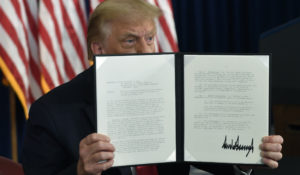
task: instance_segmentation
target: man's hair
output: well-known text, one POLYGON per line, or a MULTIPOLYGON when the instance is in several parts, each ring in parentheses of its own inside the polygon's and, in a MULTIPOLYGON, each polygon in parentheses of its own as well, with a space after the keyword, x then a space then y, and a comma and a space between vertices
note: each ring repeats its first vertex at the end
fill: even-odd
POLYGON ((127 22, 133 22, 143 20, 153 20, 161 15, 161 10, 155 6, 148 3, 143 0, 106 0, 95 8, 94 12, 90 16, 88 27, 87 41, 88 47, 88 57, 91 61, 93 57, 93 53, 91 49, 91 43, 97 41, 104 43, 107 37, 109 36, 111 28, 110 27, 110 23, 115 20, 121 20, 127 22))

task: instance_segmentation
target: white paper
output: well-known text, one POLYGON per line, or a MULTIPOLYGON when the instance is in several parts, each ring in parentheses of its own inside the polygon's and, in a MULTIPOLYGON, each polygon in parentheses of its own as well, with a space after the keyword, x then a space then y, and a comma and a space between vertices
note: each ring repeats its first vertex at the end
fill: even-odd
POLYGON ((221 162, 226 163, 234 163, 257 164, 261 163, 259 146, 262 137, 268 135, 269 111, 269 79, 268 56, 238 55, 185 55, 184 87, 185 105, 185 151, 190 154, 185 156, 185 161, 221 162), (233 148, 234 145, 245 146, 244 149, 233 148))
POLYGON ((175 161, 176 155, 175 126, 175 87, 174 54, 167 54, 165 55, 148 55, 116 56, 98 57, 96 63, 97 111, 97 126, 98 132, 109 136, 116 149, 115 153, 114 166, 118 166, 175 161), (100 61, 101 65, 97 65, 98 60, 105 60, 104 62, 100 61))

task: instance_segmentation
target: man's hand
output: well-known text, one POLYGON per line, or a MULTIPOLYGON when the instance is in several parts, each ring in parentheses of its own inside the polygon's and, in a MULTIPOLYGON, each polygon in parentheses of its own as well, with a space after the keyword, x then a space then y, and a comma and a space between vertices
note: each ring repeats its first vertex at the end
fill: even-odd
POLYGON ((266 136, 262 138, 262 143, 260 146, 262 159, 263 163, 270 167, 271 168, 277 168, 278 166, 278 162, 282 157, 281 149, 282 149, 283 138, 279 135, 273 135, 271 136, 266 136))
POLYGON ((80 175, 101 175, 102 171, 104 171, 111 167, 113 164, 114 153, 113 153, 115 150, 114 146, 110 143, 110 139, 106 136, 101 134, 94 133, 87 136, 81 140, 79 147, 79 160, 77 164, 77 174, 80 175))

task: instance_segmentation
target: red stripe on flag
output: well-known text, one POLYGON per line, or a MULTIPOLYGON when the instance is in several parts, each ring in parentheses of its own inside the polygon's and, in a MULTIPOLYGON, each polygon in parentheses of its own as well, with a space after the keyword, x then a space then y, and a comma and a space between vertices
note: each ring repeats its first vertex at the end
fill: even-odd
POLYGON ((158 45, 158 50, 159 52, 163 52, 163 51, 160 45, 158 45))
POLYGON ((31 105, 35 100, 33 95, 31 91, 29 91, 29 101, 31 105))
POLYGON ((55 86, 52 80, 50 75, 45 67, 45 66, 42 62, 41 66, 41 70, 46 82, 47 82, 47 84, 51 90, 52 89, 56 87, 55 86))
POLYGON ((76 75, 73 69, 72 68, 71 64, 67 58, 66 54, 65 53, 64 51, 63 53, 64 65, 65 71, 69 79, 71 79, 75 77, 76 75))
MULTIPOLYGON (((38 28, 37 23, 32 15, 27 1, 24 1, 25 10, 27 15, 29 26, 31 33, 35 41, 34 41, 37 46, 38 46, 38 28)), ((41 77, 41 72, 39 67, 39 60, 36 60, 38 63, 35 62, 33 58, 32 57, 29 61, 29 65, 32 73, 36 82, 39 83, 40 83, 41 77)), ((38 88, 42 91, 40 84, 39 84, 38 88)), ((37 53, 39 53, 39 50, 37 50, 37 53)))
MULTIPOLYGON (((173 14, 173 10, 172 1, 171 0, 167 0, 167 1, 172 12, 172 16, 173 14)), ((174 17, 173 16, 173 18, 174 18, 174 17)))
POLYGON ((7 17, 1 7, 0 9, 0 16, 2 17, 0 21, 0 25, 1 23, 3 27, 6 32, 14 43, 17 48, 19 54, 25 68, 26 73, 27 77, 29 75, 28 70, 28 63, 26 57, 25 52, 20 41, 17 36, 18 36, 16 31, 15 28, 7 17))
MULTIPOLYGON (((169 28, 165 18, 166 17, 162 16, 159 19, 159 21, 162 26, 164 32, 170 44, 173 51, 175 52, 179 51, 178 50, 177 44, 172 36, 169 28)), ((157 0, 154 0, 156 5, 156 6, 160 8, 160 7, 157 0)))
MULTIPOLYGON (((63 20, 68 33, 71 40, 79 58, 84 68, 85 66, 83 65, 85 65, 83 48, 82 47, 79 40, 74 28, 68 15, 68 13, 65 8, 62 2, 62 0, 60 0, 60 2, 62 13, 63 20)), ((72 76, 71 78, 73 78, 72 76)))
POLYGON ((35 20, 30 11, 29 5, 28 5, 27 1, 24 1, 25 9, 28 20, 29 25, 31 32, 32 33, 36 43, 38 43, 38 31, 37 24, 35 20))
MULTIPOLYGON (((62 78, 57 64, 56 57, 54 52, 54 48, 52 46, 52 42, 49 35, 48 35, 47 31, 44 26, 40 21, 39 19, 39 26, 40 28, 39 33, 42 39, 45 44, 45 47, 46 45, 48 51, 50 54, 52 59, 55 66, 56 71, 57 73, 57 77, 60 84, 64 83, 62 78)), ((52 81, 47 83, 51 84, 55 84, 52 81)), ((54 85, 53 87, 55 87, 54 85)))
POLYGON ((5 48, 2 47, 2 45, 0 45, 0 54, 10 71, 14 77, 16 81, 19 85, 21 89, 21 90, 26 98, 26 102, 28 101, 27 96, 26 89, 24 84, 23 79, 20 74, 14 62, 12 62, 13 60, 14 59, 10 57, 7 53, 5 49, 5 48))
MULTIPOLYGON (((29 62, 30 67, 32 75, 33 75, 36 82, 39 83, 40 83, 41 77, 41 72, 39 68, 39 64, 38 66, 33 59, 30 59, 29 62)), ((42 91, 41 87, 39 85, 39 89, 42 91)))
POLYGON ((85 15, 83 14, 83 10, 81 9, 80 4, 78 0, 72 0, 74 1, 74 5, 76 9, 76 11, 78 15, 82 28, 83 29, 85 38, 87 38, 87 26, 85 18, 85 15))
MULTIPOLYGON (((64 62, 67 58, 64 50, 62 44, 61 32, 58 26, 59 26, 56 18, 54 14, 54 9, 51 2, 52 1, 44 0, 43 1, 50 14, 51 17, 54 24, 55 32, 57 38, 61 53, 62 53, 63 58, 64 62)), ((62 74, 58 68, 56 59, 57 58, 53 57, 55 60, 55 64, 57 68, 57 72, 59 79, 59 84, 61 84, 65 81, 62 78, 62 74)), ((73 78, 73 75, 69 76, 69 74, 67 74, 69 79, 73 78)), ((47 43, 46 41, 45 44, 47 43)), ((54 52, 54 49, 53 50, 54 52)))
MULTIPOLYGON (((40 73, 39 73, 37 65, 33 62, 33 58, 30 49, 28 48, 29 56, 29 64, 30 68, 34 74, 33 73, 33 77, 37 83, 38 82, 40 81, 40 73)), ((17 1, 12 1, 13 5, 17 12, 17 14, 22 24, 23 29, 25 34, 26 39, 27 47, 31 47, 30 46, 30 45, 28 37, 28 33, 23 20, 22 19, 20 7, 17 1)), ((31 16, 30 13, 29 9, 27 9, 26 12, 27 17, 31 16)), ((25 1, 25 9, 28 8, 28 5, 25 1)), ((33 20, 29 20, 28 22, 34 22, 33 20)), ((35 26, 31 24, 30 26, 34 27, 32 26, 35 26)), ((36 33, 31 33, 34 34, 38 34, 36 33)))
MULTIPOLYGON (((156 39, 156 43, 158 50, 158 52, 162 52, 162 49, 160 44, 158 40, 156 39)), ((157 38, 157 36, 155 37, 157 38)))
MULTIPOLYGON (((62 40, 60 32, 58 25, 58 23, 54 14, 54 9, 52 3, 52 1, 44 0, 43 0, 43 4, 44 3, 46 8, 47 8, 53 22, 54 23, 55 33, 58 40, 58 43, 63 56, 64 57, 65 57, 64 51, 62 45, 62 40)), ((62 73, 60 71, 58 67, 58 62, 57 64, 55 53, 54 55, 54 50, 52 46, 54 44, 50 41, 52 41, 48 34, 48 32, 42 24, 40 20, 39 23, 39 24, 43 26, 39 28, 43 28, 44 32, 44 35, 48 35, 47 40, 44 40, 45 45, 47 45, 47 47, 51 47, 53 55, 51 54, 53 56, 52 60, 53 59, 56 69, 57 74, 58 76, 59 84, 61 84, 64 82, 62 77, 62 73), (48 43, 49 41, 50 45, 46 43, 48 43)), ((62 58, 64 59, 66 58, 62 58)))
POLYGON ((39 68, 39 64, 38 66, 35 61, 32 59, 30 59, 29 62, 30 69, 34 79, 38 84, 39 85, 38 87, 42 93, 42 89, 39 83, 40 83, 41 79, 41 72, 39 68))

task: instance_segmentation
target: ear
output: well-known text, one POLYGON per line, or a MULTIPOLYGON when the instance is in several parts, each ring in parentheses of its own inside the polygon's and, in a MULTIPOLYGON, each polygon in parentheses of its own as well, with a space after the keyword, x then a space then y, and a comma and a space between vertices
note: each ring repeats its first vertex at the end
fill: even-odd
POLYGON ((94 55, 99 54, 104 54, 103 47, 103 46, 100 42, 96 41, 95 41, 93 42, 92 42, 90 46, 92 51, 94 55))

